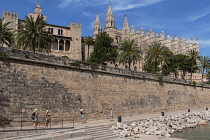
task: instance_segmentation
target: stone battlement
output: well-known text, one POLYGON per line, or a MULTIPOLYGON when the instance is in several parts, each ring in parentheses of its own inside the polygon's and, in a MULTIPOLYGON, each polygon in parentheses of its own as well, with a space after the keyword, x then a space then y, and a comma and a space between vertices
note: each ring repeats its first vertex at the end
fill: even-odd
POLYGON ((76 23, 72 22, 69 24, 69 26, 74 27, 80 27, 83 26, 79 23, 76 23))
POLYGON ((150 40, 152 38, 157 38, 155 37, 165 39, 170 41, 173 42, 183 43, 190 44, 199 44, 199 41, 197 36, 194 42, 193 38, 190 38, 188 42, 188 43, 187 42, 185 38, 184 37, 180 37, 180 39, 176 36, 175 35, 173 39, 171 36, 172 35, 167 34, 167 35, 165 38, 164 32, 163 30, 160 34, 156 32, 155 34, 152 30, 151 28, 150 31, 146 31, 146 34, 145 34, 143 29, 139 30, 141 29, 137 29, 135 33, 137 34, 141 34, 145 36, 146 36, 150 37, 146 40, 150 40))
POLYGON ((10 16, 8 15, 18 16, 18 12, 9 11, 5 10, 4 9, 2 13, 4 14, 2 15, 7 15, 10 16))

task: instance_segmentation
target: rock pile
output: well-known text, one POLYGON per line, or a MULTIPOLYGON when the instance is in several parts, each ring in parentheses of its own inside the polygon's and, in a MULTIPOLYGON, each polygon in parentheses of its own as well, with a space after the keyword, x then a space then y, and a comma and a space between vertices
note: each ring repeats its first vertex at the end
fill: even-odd
POLYGON ((114 133, 118 134, 120 136, 127 137, 131 137, 140 138, 141 133, 142 134, 151 135, 157 135, 166 137, 170 137, 172 133, 173 133, 176 131, 182 131, 182 129, 188 128, 192 128, 197 126, 198 125, 202 125, 207 124, 210 120, 209 112, 207 111, 203 112, 198 112, 186 113, 182 113, 174 115, 166 116, 165 117, 161 116, 156 118, 151 118, 144 120, 139 121, 137 122, 133 122, 130 124, 122 124, 122 126, 112 126, 110 129, 114 131, 114 133))

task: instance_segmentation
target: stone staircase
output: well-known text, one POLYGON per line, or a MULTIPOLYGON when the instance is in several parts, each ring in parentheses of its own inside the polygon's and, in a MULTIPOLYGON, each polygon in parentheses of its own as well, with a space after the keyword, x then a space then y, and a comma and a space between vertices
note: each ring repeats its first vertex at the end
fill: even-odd
MULTIPOLYGON (((44 130, 40 130, 40 133, 36 132, 37 131, 21 132, 17 132, 19 133, 18 135, 9 137, 8 138, 0 136, 0 140, 2 139, 7 140, 124 140, 124 139, 119 137, 111 130, 110 130, 108 126, 104 125, 101 125, 97 126, 87 127, 79 129, 60 130, 51 130, 44 132, 44 130), (21 133, 23 133, 24 134, 19 134, 21 133)), ((14 133, 13 131, 12 133, 14 133)))
POLYGON ((103 125, 98 126, 88 127, 84 128, 87 134, 87 136, 89 136, 93 138, 93 140, 115 140, 119 138, 113 131, 108 128, 110 127, 103 125))

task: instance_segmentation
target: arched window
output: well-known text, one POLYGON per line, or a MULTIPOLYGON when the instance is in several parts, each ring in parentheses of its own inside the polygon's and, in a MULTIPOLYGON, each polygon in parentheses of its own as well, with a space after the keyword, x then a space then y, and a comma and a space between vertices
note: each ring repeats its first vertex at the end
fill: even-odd
POLYGON ((137 71, 137 67, 135 65, 134 70, 135 71, 137 71))
POLYGON ((63 46, 61 45, 59 45, 59 50, 63 50, 63 46))
POLYGON ((63 30, 61 28, 60 32, 61 30, 61 34, 59 35, 63 35, 63 30))
POLYGON ((129 70, 129 68, 126 64, 125 69, 128 70, 129 70))
POLYGON ((60 29, 58 29, 58 35, 60 35, 60 29))

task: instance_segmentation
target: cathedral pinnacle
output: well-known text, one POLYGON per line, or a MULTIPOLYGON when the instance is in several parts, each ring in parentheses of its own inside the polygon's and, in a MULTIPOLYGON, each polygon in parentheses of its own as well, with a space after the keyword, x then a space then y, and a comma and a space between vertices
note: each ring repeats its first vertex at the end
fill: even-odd
POLYGON ((98 10, 96 16, 95 24, 101 24, 100 21, 99 15, 98 14, 98 10))
POLYGON ((128 20, 126 14, 124 20, 123 30, 129 30, 128 20))
POLYGON ((106 28, 115 27, 114 23, 115 25, 114 16, 112 13, 112 9, 110 3, 108 6, 108 9, 106 17, 106 28))
POLYGON ((98 14, 98 10, 97 9, 96 19, 94 25, 94 35, 98 34, 102 32, 102 25, 101 27, 100 19, 98 14))

